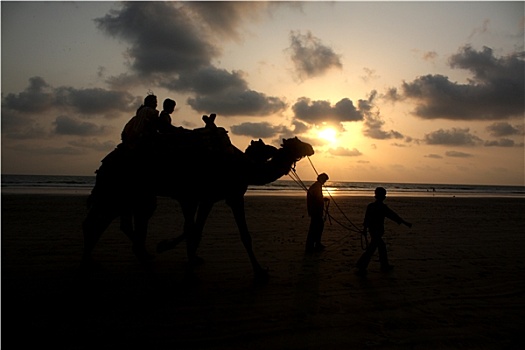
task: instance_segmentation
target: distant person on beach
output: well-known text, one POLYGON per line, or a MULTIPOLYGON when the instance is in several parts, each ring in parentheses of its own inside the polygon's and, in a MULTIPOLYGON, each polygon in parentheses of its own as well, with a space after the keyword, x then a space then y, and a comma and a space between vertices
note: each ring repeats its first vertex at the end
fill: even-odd
POLYGON ((323 220, 324 204, 330 200, 323 197, 322 188, 323 185, 329 178, 327 174, 323 173, 318 175, 317 181, 312 184, 308 190, 307 195, 307 206, 308 214, 311 219, 306 243, 305 252, 309 253, 322 251, 326 247, 321 242, 321 238, 324 228, 324 218, 323 220))
POLYGON ((382 238, 384 234, 384 219, 388 218, 400 224, 404 224, 410 228, 412 224, 406 221, 399 216, 386 205, 383 203, 386 198, 387 191, 382 187, 377 187, 375 190, 375 197, 376 201, 368 205, 366 211, 363 226, 363 235, 367 236, 367 230, 370 234, 371 240, 366 250, 357 262, 356 266, 358 270, 358 274, 362 275, 366 274, 367 268, 372 257, 376 250, 376 248, 379 252, 379 258, 382 271, 387 272, 393 270, 393 265, 389 265, 387 254, 386 245, 382 238))

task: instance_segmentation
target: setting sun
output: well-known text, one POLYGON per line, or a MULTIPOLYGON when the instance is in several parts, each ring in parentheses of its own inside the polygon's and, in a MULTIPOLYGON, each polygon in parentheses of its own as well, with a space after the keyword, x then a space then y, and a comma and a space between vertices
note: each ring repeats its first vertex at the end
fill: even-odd
POLYGON ((318 132, 318 137, 331 143, 335 143, 337 140, 337 132, 335 129, 331 128, 324 128, 318 132))

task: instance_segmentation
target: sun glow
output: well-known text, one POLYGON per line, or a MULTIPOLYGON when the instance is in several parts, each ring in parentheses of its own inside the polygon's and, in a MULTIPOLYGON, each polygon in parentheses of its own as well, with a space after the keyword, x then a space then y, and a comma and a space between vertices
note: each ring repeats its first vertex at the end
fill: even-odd
POLYGON ((331 128, 322 128, 318 133, 318 137, 322 139, 331 143, 335 143, 337 140, 337 132, 335 129, 331 128))

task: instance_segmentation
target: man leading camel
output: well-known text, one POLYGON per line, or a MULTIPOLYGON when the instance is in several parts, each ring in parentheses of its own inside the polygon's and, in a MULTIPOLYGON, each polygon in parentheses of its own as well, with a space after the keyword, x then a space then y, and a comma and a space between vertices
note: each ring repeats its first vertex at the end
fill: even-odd
POLYGON ((307 206, 308 214, 311 219, 305 250, 308 253, 324 251, 325 246, 321 242, 321 238, 324 227, 324 218, 323 220, 324 205, 329 199, 323 197, 322 187, 329 178, 327 174, 323 173, 318 175, 316 182, 309 187, 307 194, 307 206))

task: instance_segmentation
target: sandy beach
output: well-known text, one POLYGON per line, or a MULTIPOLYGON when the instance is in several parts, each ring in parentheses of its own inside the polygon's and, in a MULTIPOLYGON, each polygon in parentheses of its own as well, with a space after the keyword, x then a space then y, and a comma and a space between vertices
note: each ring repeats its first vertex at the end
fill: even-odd
MULTIPOLYGON (((81 223, 86 213, 84 195, 22 195, 2 194, 2 348, 23 349, 51 347, 55 349, 432 349, 524 349, 525 343, 522 333, 525 317, 525 219, 525 200, 516 198, 431 198, 388 197, 385 203, 413 225, 412 230, 387 220, 385 240, 394 272, 381 273, 376 253, 366 277, 355 276, 353 267, 362 252, 360 236, 335 222, 326 223, 323 240, 327 250, 305 257, 304 246, 309 221, 304 197, 266 196, 246 196, 246 213, 256 255, 261 263, 269 268, 270 280, 266 286, 253 285, 251 268, 229 208, 222 202, 217 204, 208 219, 199 253, 206 262, 196 270, 199 282, 190 284, 184 282, 185 244, 155 257, 152 273, 143 268, 131 252, 131 244, 119 230, 117 221, 105 232, 93 255, 100 267, 89 281, 77 278, 82 246, 81 223)), ((158 208, 151 221, 147 244, 152 253, 159 241, 181 233, 183 223, 178 203, 166 198, 159 198, 158 208)), ((350 221, 360 226, 369 197, 338 197, 335 201, 350 221)), ((330 212, 339 222, 349 223, 333 203, 330 212)))

